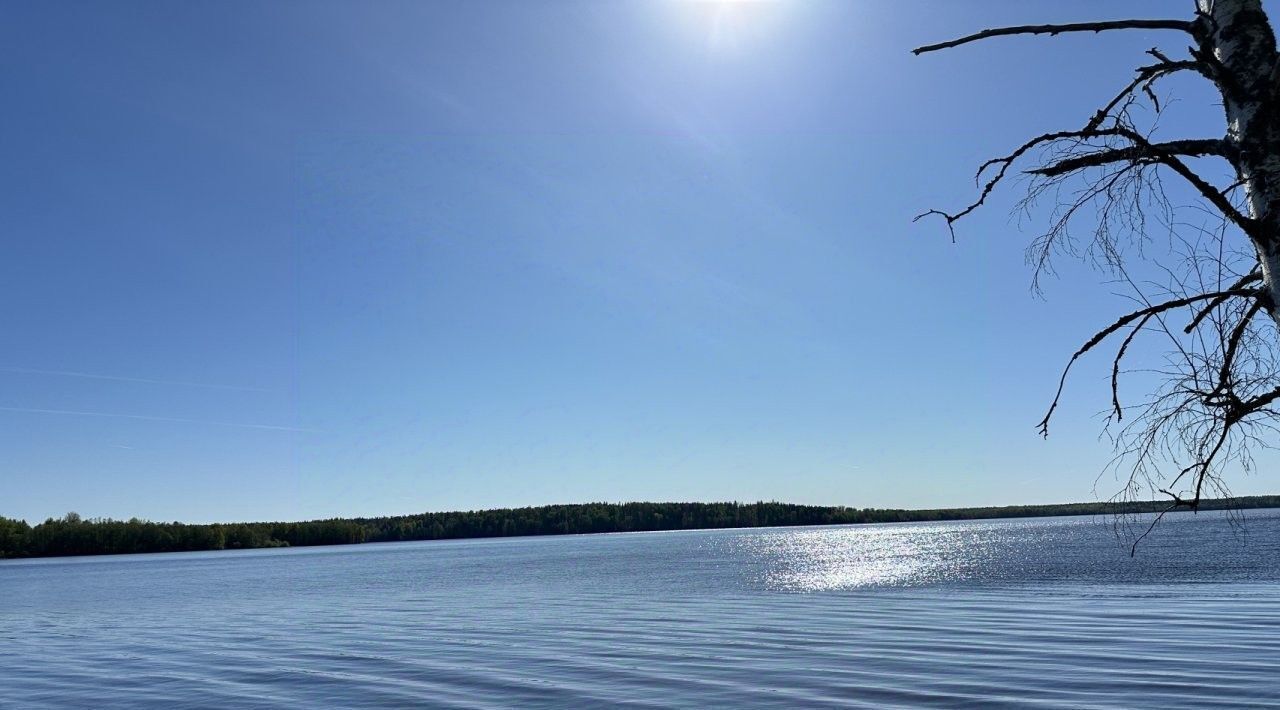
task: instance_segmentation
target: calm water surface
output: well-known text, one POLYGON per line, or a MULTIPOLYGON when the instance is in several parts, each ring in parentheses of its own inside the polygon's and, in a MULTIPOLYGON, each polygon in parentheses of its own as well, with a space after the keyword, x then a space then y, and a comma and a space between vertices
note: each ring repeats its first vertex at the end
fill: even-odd
POLYGON ((0 706, 7 707, 670 707, 1018 707, 1177 708, 1280 706, 1280 511, 1249 511, 1241 529, 1219 513, 1171 515, 1133 559, 1102 518, 1076 518, 579 536, 0 562, 0 706))

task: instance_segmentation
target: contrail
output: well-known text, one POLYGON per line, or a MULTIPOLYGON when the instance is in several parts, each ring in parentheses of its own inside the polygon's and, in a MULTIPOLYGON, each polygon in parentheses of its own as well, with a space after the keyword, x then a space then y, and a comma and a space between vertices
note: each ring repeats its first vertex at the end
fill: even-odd
POLYGON ((22 413, 84 416, 131 419, 136 420, 214 425, 220 426, 294 432, 314 432, 315 430, 303 428, 277 425, 246 423, 226 422, 196 419, 119 413, 86 411, 31 408, 0 406, 0 411, 22 413))
POLYGON ((40 375, 71 377, 102 380, 191 387, 214 389, 262 392, 274 392, 269 389, 245 386, 174 381, 132 377, 107 375, 80 372, 0 366, 0 372, 40 375))

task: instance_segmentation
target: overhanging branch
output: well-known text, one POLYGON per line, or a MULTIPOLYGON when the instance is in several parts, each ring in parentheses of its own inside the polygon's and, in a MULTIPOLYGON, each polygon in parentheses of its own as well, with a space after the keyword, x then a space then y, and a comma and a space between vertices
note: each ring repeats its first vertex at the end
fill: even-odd
POLYGON ((1145 136, 1129 128, 1117 126, 1115 132, 1134 143, 1138 147, 1142 147, 1152 152, 1157 157, 1155 161, 1168 167, 1185 179, 1190 184, 1225 217, 1253 238, 1258 238, 1258 226, 1256 221, 1240 212, 1223 191, 1215 187, 1180 160, 1177 154, 1163 150, 1160 144, 1150 143, 1145 136))
POLYGON ((988 160, 979 167, 974 179, 979 179, 989 168, 996 167, 994 175, 984 184, 977 200, 955 213, 949 213, 941 210, 933 209, 916 216, 912 221, 918 221, 926 216, 937 215, 944 218, 954 241, 955 235, 953 225, 957 221, 981 207, 1006 175, 1010 167, 1027 153, 1037 147, 1057 141, 1072 139, 1082 140, 1090 138, 1121 135, 1112 129, 1062 131, 1043 134, 1028 141, 1007 155, 988 160))
POLYGON ((1248 328, 1250 322, 1265 305, 1265 299, 1258 298, 1247 310, 1233 330, 1227 341, 1219 372, 1218 383, 1213 394, 1227 397, 1229 402, 1238 403, 1238 399, 1232 387, 1232 367, 1244 335, 1248 328))
MULTIPOLYGON (((1184 329, 1184 333, 1190 334, 1200 323, 1207 316, 1216 308, 1228 300, 1231 296, 1220 296, 1215 298, 1200 311, 1195 316, 1192 320, 1184 329)), ((1233 290, 1242 288, 1253 282, 1262 280, 1262 274, 1256 267, 1253 271, 1243 276, 1230 286, 1228 290, 1233 290)))
POLYGON ((1148 97, 1158 112, 1160 103, 1152 89, 1154 82, 1164 76, 1181 71, 1191 70, 1208 77, 1208 70, 1200 60, 1185 60, 1175 61, 1168 58, 1156 48, 1148 49, 1148 54, 1158 59, 1158 63, 1141 67, 1136 72, 1135 78, 1103 107, 1097 111, 1086 126, 1086 130, 1098 129, 1118 106, 1120 106, 1140 88, 1148 97))
POLYGON ((1234 152, 1229 143, 1221 139, 1185 139, 1158 143, 1147 143, 1089 153, 1064 159, 1050 165, 1026 171, 1032 174, 1049 177, 1056 177, 1078 170, 1120 162, 1138 162, 1155 163, 1162 162, 1166 156, 1176 155, 1197 157, 1202 156, 1218 156, 1230 159, 1234 152))
POLYGON ((1137 320, 1142 319, 1143 323, 1152 316, 1201 301, 1215 299, 1221 297, 1242 296, 1257 297, 1258 293, 1255 289, 1236 289, 1199 294, 1183 298, 1175 299, 1156 304, 1125 315, 1112 324, 1097 333, 1072 355, 1061 375, 1059 384, 1052 403, 1043 419, 1038 423, 1037 428, 1041 435, 1047 437, 1049 422, 1059 402, 1064 389, 1066 379, 1072 367, 1077 360, 1111 335, 1137 320))
POLYGON ((988 29, 960 38, 935 44, 922 46, 911 51, 916 55, 946 49, 994 37, 1020 35, 1054 35, 1077 32, 1097 32, 1126 29, 1172 30, 1182 31, 1194 35, 1195 24, 1191 21, 1170 19, 1161 20, 1131 19, 1109 21, 1061 24, 1016 26, 988 29))
POLYGON ((1131 128, 1118 124, 1107 128, 1087 127, 1083 130, 1046 133, 1029 140, 1008 155, 987 161, 978 170, 979 178, 988 168, 996 167, 995 173, 983 186, 977 199, 958 212, 952 213, 934 209, 916 216, 915 222, 928 215, 938 215, 945 219, 954 241, 954 223, 983 205, 1013 164, 1034 148, 1068 140, 1084 141, 1103 138, 1123 138, 1133 145, 1097 151, 1069 157, 1047 166, 1026 171, 1031 174, 1052 178, 1061 177, 1073 172, 1120 162, 1127 162, 1133 165, 1150 164, 1164 165, 1181 176, 1230 221, 1251 236, 1258 230, 1255 221, 1239 211, 1223 191, 1212 185, 1183 162, 1178 156, 1219 155, 1229 159, 1234 155, 1232 147, 1223 139, 1187 139, 1155 143, 1131 128))

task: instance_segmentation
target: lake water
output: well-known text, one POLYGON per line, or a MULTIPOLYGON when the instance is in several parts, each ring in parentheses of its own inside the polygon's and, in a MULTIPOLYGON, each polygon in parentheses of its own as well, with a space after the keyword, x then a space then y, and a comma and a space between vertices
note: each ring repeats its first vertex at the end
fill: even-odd
POLYGON ((1060 707, 1134 708, 1275 707, 1280 705, 1280 511, 1248 511, 1241 527, 1219 513, 1170 515, 1132 559, 1104 518, 1083 517, 944 523, 623 534, 0 562, 0 707, 614 707, 1060 707))

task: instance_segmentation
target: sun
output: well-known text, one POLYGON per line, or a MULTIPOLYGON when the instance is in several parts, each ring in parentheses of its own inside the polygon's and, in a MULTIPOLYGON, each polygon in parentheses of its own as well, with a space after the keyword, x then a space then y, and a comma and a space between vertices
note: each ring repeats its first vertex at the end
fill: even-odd
POLYGON ((785 0, 681 0, 677 3, 683 7, 683 12, 697 22, 704 37, 708 48, 717 52, 731 53, 742 50, 758 41, 773 24, 779 9, 786 4, 785 0))

